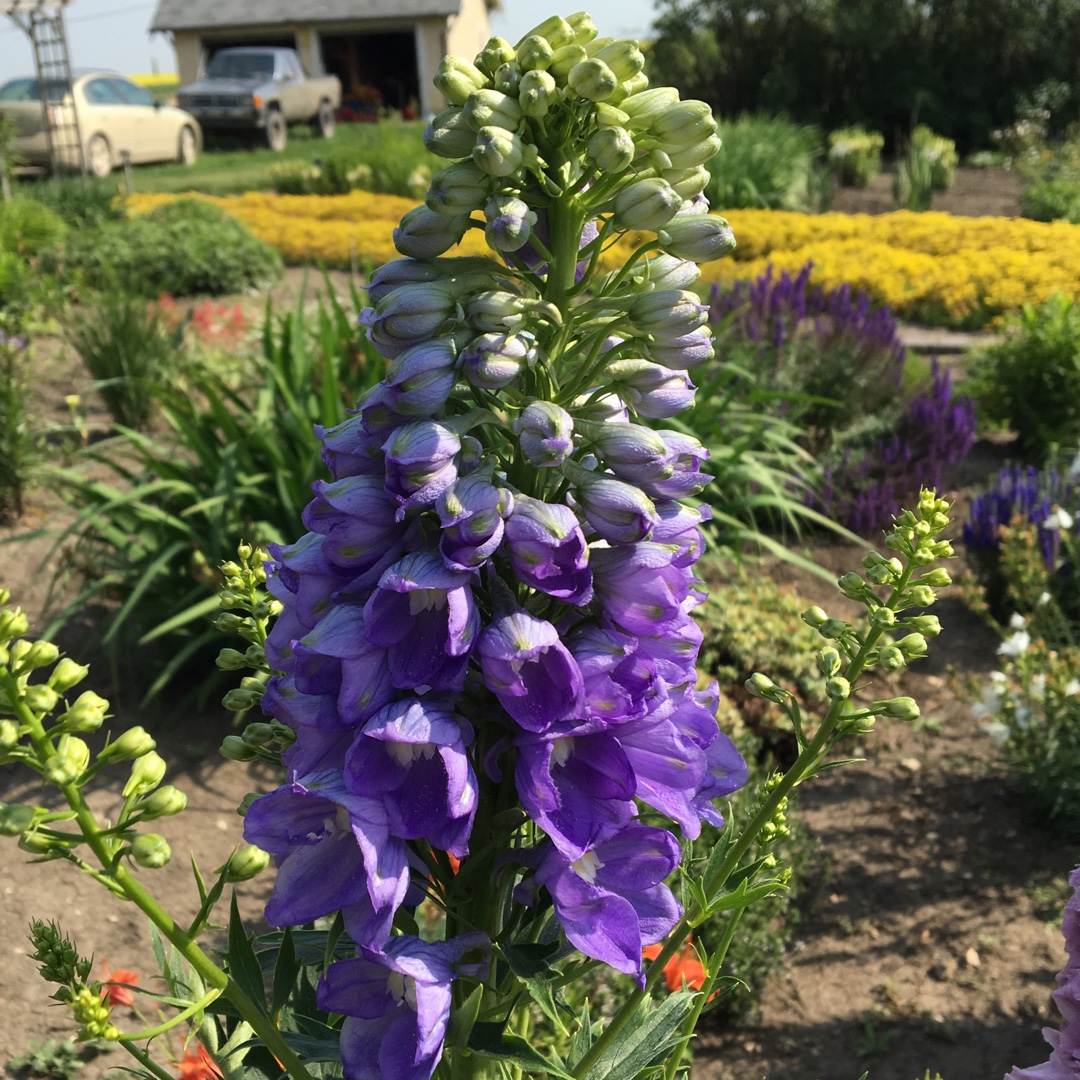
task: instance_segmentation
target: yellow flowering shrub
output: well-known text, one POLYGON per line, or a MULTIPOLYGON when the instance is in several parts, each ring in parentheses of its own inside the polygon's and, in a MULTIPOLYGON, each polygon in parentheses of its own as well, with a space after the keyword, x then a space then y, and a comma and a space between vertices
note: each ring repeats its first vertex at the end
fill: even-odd
MULTIPOLYGON (((1080 227, 1063 222, 1041 223, 1025 219, 977 218, 903 211, 875 216, 832 213, 813 215, 785 211, 737 210, 728 215, 739 243, 733 257, 703 266, 705 283, 723 283, 760 274, 769 265, 794 272, 812 261, 814 283, 831 288, 846 282, 902 317, 943 325, 981 326, 1026 302, 1039 303, 1058 292, 1080 299, 1080 227)), ((226 197, 201 196, 242 221, 257 236, 275 246, 287 262, 300 263, 315 259, 340 267, 355 262, 379 264, 396 257, 391 232, 413 201, 395 196, 355 191, 342 196, 291 196, 256 192, 226 197)), ((131 213, 143 213, 178 196, 161 194, 134 194, 126 202, 131 213)), ((615 268, 647 235, 629 236, 606 253, 604 263, 615 268)), ((481 229, 470 230, 457 251, 471 254, 488 252, 481 229)))

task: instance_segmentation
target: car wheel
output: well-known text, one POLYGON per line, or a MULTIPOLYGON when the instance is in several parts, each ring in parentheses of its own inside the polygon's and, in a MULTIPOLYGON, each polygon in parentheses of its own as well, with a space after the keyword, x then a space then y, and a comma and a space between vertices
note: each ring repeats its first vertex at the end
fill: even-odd
POLYGON ((283 115, 278 109, 271 109, 267 114, 265 131, 267 144, 272 151, 280 152, 285 149, 287 142, 287 125, 283 115))
POLYGON ((111 174, 113 167, 111 149, 108 141, 104 135, 96 134, 88 141, 86 153, 86 165, 92 176, 101 179, 106 178, 111 174))
POLYGON ((190 126, 184 126, 181 130, 179 135, 177 159, 179 163, 188 166, 194 165, 197 159, 198 153, 196 135, 190 126))
POLYGON ((334 110, 329 101, 324 100, 320 104, 317 117, 317 122, 320 134, 325 139, 331 139, 334 135, 336 127, 336 123, 334 110))

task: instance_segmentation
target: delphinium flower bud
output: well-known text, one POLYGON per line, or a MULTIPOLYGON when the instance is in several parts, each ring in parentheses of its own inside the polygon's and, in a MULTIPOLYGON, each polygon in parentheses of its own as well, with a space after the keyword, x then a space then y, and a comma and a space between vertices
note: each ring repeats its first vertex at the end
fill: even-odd
POLYGON ((89 667, 78 663, 67 657, 63 657, 57 664, 49 678, 48 684, 51 688, 59 693, 63 693, 71 689, 83 680, 89 672, 89 667))
POLYGON ((5 609, 0 611, 0 644, 7 643, 19 637, 27 632, 29 625, 27 617, 20 609, 5 609))
POLYGON ((497 390, 509 385, 517 379, 522 369, 529 360, 530 346, 527 340, 520 336, 510 336, 506 334, 486 333, 474 339, 459 355, 459 363, 470 384, 489 390, 497 390))
POLYGON ((457 342, 452 338, 438 338, 414 346, 396 356, 385 377, 387 403, 395 412, 403 416, 432 416, 441 408, 448 398, 456 380, 455 371, 458 360, 457 342))
POLYGON ((166 865, 171 859, 172 853, 169 845, 162 835, 154 833, 145 833, 135 837, 131 844, 131 856, 138 866, 149 869, 157 869, 166 865))
POLYGON ((664 252, 679 258, 698 262, 713 261, 729 254, 735 247, 734 233, 729 224, 724 218, 714 215, 704 215, 679 213, 657 231, 658 239, 664 252))
POLYGON ((609 127, 596 132, 589 140, 587 147, 588 158, 603 172, 616 174, 624 170, 634 158, 636 150, 631 134, 621 127, 609 127))
POLYGON ((11 804, 0 802, 0 836, 14 837, 23 833, 33 825, 37 812, 34 807, 23 804, 11 804))
POLYGON ((592 473, 567 461, 563 466, 563 471, 574 484, 574 496, 590 526, 604 539, 614 543, 631 544, 647 539, 658 520, 655 505, 640 488, 606 475, 592 473))
POLYGON ((932 638, 938 636, 941 632, 941 623, 937 616, 932 616, 925 615, 910 617, 906 620, 907 625, 915 632, 927 638, 932 638))
POLYGON ((613 387, 626 403, 640 415, 652 419, 661 419, 675 416, 684 411, 693 403, 696 391, 688 376, 683 371, 674 371, 643 359, 628 359, 613 362, 605 371, 613 387))
POLYGON ((32 684, 27 686, 23 694, 23 704, 33 712, 40 715, 44 715, 50 713, 60 699, 56 691, 44 684, 32 684))
POLYGON ((494 127, 513 132, 517 130, 522 118, 522 113, 516 97, 493 89, 484 89, 471 94, 463 106, 463 114, 466 121, 478 132, 487 127, 494 127))
POLYGON ((493 78, 495 91, 510 95, 516 98, 522 75, 522 68, 517 62, 509 62, 500 66, 496 71, 493 78))
POLYGON ((250 880, 266 869, 270 862, 270 854, 252 844, 245 844, 232 853, 225 864, 217 869, 216 874, 223 875, 226 882, 232 884, 239 883, 250 880))
POLYGON ((459 106, 465 103, 469 96, 487 85, 488 81, 484 73, 474 65, 459 57, 448 55, 440 62, 433 79, 434 83, 450 104, 459 106))
POLYGON ((119 737, 108 744, 98 756, 98 762, 113 762, 138 758, 154 750, 156 744, 154 739, 140 726, 135 726, 123 732, 119 737))
MULTIPOLYGON (((704 164, 690 167, 665 169, 661 175, 684 200, 692 200, 704 192, 710 181, 711 175, 704 164)), ((727 251, 733 250, 735 246, 733 236, 727 251)))
POLYGON ((531 465, 540 468, 559 466, 565 461, 573 448, 573 420, 565 410, 552 402, 536 401, 526 407, 513 425, 518 437, 522 452, 531 465))
POLYGON ((437 114, 428 126, 423 135, 423 142, 426 149, 439 156, 452 159, 466 157, 471 153, 475 143, 476 133, 466 120, 460 107, 454 107, 437 114))
POLYGON ((831 678, 837 675, 840 669, 841 663, 840 655, 836 648, 828 646, 818 652, 817 661, 819 669, 826 678, 831 678))
POLYGON ((582 45, 574 43, 563 46, 555 47, 548 70, 555 77, 562 80, 568 79, 570 73, 576 66, 587 58, 586 50, 582 45))
POLYGON ((744 684, 745 688, 752 696, 766 699, 778 704, 783 702, 788 695, 770 679, 762 673, 758 672, 753 674, 744 684))
POLYGON ((522 200, 509 196, 496 196, 487 201, 484 212, 487 223, 485 230, 485 236, 490 246, 495 250, 507 252, 517 251, 528 241, 531 234, 532 226, 536 223, 537 215, 522 200))
POLYGON ((61 736, 55 754, 48 759, 43 774, 44 780, 57 786, 63 786, 77 781, 89 764, 90 758, 89 746, 82 740, 75 736, 65 734, 61 736))
POLYGON ((628 39, 622 39, 605 46, 591 55, 605 63, 620 82, 624 82, 639 74, 645 66, 645 59, 636 42, 628 39))
POLYGON ((152 791, 161 783, 166 771, 166 762, 154 751, 150 751, 134 761, 129 778, 122 792, 125 798, 134 795, 146 794, 152 791))
POLYGON ((516 56, 518 62, 522 68, 527 70, 546 71, 552 61, 554 50, 551 43, 545 38, 538 34, 531 34, 522 40, 517 47, 516 56))
POLYGON ((656 229, 673 219, 684 201, 664 179, 652 177, 633 182, 617 194, 614 201, 615 220, 621 229, 656 229))
POLYGON ((405 214, 393 232, 393 242, 398 251, 407 256, 419 259, 431 258, 442 254, 460 242, 467 228, 467 216, 449 217, 435 212, 424 206, 418 206, 405 214))
POLYGON ((476 66, 491 76, 503 64, 514 60, 516 53, 514 47, 502 37, 492 36, 488 41, 484 48, 478 55, 476 59, 476 66))
POLYGON ((56 663, 59 657, 59 650, 56 645, 48 641, 38 640, 30 644, 17 664, 12 664, 13 670, 16 674, 27 673, 36 669, 56 663))
POLYGON ((167 816, 172 816, 180 813, 186 808, 188 801, 186 794, 172 785, 166 785, 153 792, 136 804, 135 809, 140 812, 144 821, 153 820, 167 816))
POLYGON ((928 648, 926 638, 921 633, 911 633, 894 643, 908 661, 926 655, 928 648))
POLYGON ((535 119, 541 119, 547 114, 557 98, 559 91, 554 77, 547 70, 530 70, 523 73, 518 89, 518 100, 523 116, 535 119))
POLYGON ((881 707, 883 714, 889 717, 903 721, 910 722, 919 718, 920 712, 919 706, 912 697, 898 697, 881 702, 874 702, 876 707, 881 707))
POLYGON ((523 165, 525 149, 519 136, 503 128, 495 126, 486 126, 479 129, 472 152, 473 159, 483 172, 494 177, 506 177, 517 171, 523 165))
POLYGON ((825 623, 829 621, 829 617, 823 609, 814 605, 801 613, 802 620, 810 626, 816 629, 820 629, 825 623))
POLYGON ((457 217, 468 214, 482 207, 489 194, 491 179, 471 160, 454 163, 441 170, 433 176, 425 201, 427 208, 448 217, 457 217))
POLYGON ((20 729, 19 724, 12 720, 5 718, 0 719, 0 752, 12 749, 17 746, 20 740, 20 729))
POLYGON ((596 58, 588 58, 574 65, 567 77, 569 88, 581 97, 594 102, 604 101, 612 96, 618 87, 619 81, 616 75, 604 61, 596 58))
POLYGON ((222 756, 229 760, 244 762, 254 760, 258 755, 256 750, 248 745, 240 736, 231 735, 225 737, 219 751, 222 756))

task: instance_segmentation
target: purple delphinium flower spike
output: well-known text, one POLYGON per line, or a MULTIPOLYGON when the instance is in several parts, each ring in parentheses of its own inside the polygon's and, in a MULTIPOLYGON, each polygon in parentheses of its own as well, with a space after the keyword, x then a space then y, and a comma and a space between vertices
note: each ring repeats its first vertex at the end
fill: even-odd
POLYGON ((476 473, 458 480, 439 497, 436 508, 442 527, 439 548, 447 567, 461 572, 479 568, 496 552, 504 536, 504 520, 513 510, 515 503, 514 496, 505 488, 494 485, 489 476, 476 473))
POLYGON ((572 655, 562 643, 555 626, 524 611, 495 618, 480 637, 477 652, 485 684, 497 697, 505 710, 527 731, 541 732, 557 723, 581 717, 584 705, 582 676, 572 655))
POLYGON ((407 424, 394 430, 382 447, 386 456, 386 489, 398 503, 397 518, 401 521, 410 509, 432 506, 441 494, 454 482, 458 474, 456 459, 462 448, 462 440, 448 427, 431 419, 407 424))
POLYGON ((448 570, 439 556, 426 553, 409 554, 386 571, 364 609, 364 623, 369 642, 388 648, 388 661, 391 680, 400 689, 428 688, 439 690, 460 690, 463 686, 468 659, 480 628, 479 617, 472 596, 471 575, 448 570))
POLYGON ((400 700, 381 709, 363 726, 345 760, 345 783, 349 792, 379 801, 385 809, 390 833, 404 840, 426 839, 436 849, 449 851, 460 859, 468 853, 468 839, 477 805, 477 782, 466 750, 472 741, 472 729, 464 719, 456 716, 448 703, 427 697, 400 700))
POLYGON ((588 547, 576 515, 569 507, 561 504, 549 504, 524 496, 517 496, 513 511, 505 524, 505 534, 511 566, 517 578, 530 587, 571 604, 582 606, 591 600, 593 592, 592 575, 588 565, 588 547))
POLYGON ((586 627, 572 635, 567 644, 581 671, 584 681, 587 716, 613 723, 621 724, 641 717, 666 695, 665 685, 658 677, 656 663, 639 651, 637 639, 610 629, 586 627))
POLYGON ((487 949, 489 941, 483 933, 470 933, 447 941, 429 943, 408 935, 391 938, 380 950, 361 947, 359 956, 332 964, 320 980, 316 997, 320 1008, 346 1015, 341 1038, 342 1064, 346 1080, 429 1080, 440 1059, 451 1008, 451 984, 459 974, 482 976, 484 964, 461 965, 462 958, 470 951, 487 949))
POLYGON ((642 947, 664 939, 681 916, 681 908, 664 881, 678 866, 681 856, 680 845, 668 831, 632 823, 617 834, 574 860, 567 859, 553 844, 540 858, 534 880, 549 890, 557 916, 569 940, 586 955, 642 979, 642 947))
POLYGON ((622 630, 633 635, 662 633, 680 621, 683 602, 687 599, 690 581, 688 571, 673 564, 678 549, 673 546, 645 542, 638 544, 606 548, 593 546, 591 557, 595 587, 606 615, 622 630))

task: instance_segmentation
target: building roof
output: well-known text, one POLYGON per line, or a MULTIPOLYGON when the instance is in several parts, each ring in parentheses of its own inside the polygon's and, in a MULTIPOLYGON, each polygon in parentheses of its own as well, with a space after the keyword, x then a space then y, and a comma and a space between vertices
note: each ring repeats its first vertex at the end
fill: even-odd
POLYGON ((0 14, 9 14, 39 12, 53 13, 68 4, 71 0, 0 0, 0 14))
POLYGON ((335 22, 362 22, 375 19, 407 19, 428 16, 444 16, 459 13, 461 0, 159 0, 150 28, 151 31, 210 29, 286 24, 290 25, 335 22))

